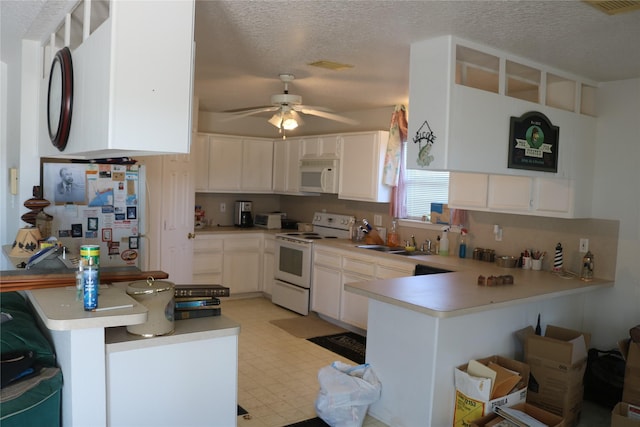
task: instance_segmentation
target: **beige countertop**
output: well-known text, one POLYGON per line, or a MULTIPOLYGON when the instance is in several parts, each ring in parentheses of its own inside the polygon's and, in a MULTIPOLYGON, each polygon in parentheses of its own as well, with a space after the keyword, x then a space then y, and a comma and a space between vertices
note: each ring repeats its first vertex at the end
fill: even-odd
POLYGON ((69 330, 93 328, 101 328, 140 324, 146 322, 148 309, 125 293, 124 289, 111 285, 100 285, 98 308, 104 311, 85 311, 83 307, 83 300, 76 300, 76 290, 75 286, 46 289, 38 289, 26 291, 27 296, 46 327, 51 330, 65 331, 69 330), (110 308, 125 306, 125 308, 110 309, 110 308))
POLYGON ((524 270, 517 268, 502 268, 493 263, 467 259, 460 259, 454 256, 443 257, 438 255, 416 256, 406 256, 383 253, 356 247, 357 243, 342 239, 318 241, 318 247, 333 247, 337 249, 347 250, 354 255, 359 254, 421 264, 452 270, 452 272, 432 275, 406 277, 345 284, 345 289, 357 294, 440 318, 458 316, 526 302, 555 298, 561 296, 590 292, 614 286, 614 281, 596 278, 592 281, 585 282, 574 276, 566 277, 547 271, 524 270), (489 276, 512 275, 514 279, 514 285, 488 286, 477 286, 478 275, 489 276))

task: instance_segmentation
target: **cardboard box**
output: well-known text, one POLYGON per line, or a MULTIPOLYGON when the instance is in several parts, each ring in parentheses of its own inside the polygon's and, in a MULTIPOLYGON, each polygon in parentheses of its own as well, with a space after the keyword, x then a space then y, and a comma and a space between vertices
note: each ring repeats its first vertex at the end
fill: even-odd
POLYGON ((525 361, 529 364, 531 373, 527 401, 550 412, 563 417, 567 427, 577 424, 582 408, 583 395, 584 391, 583 380, 587 362, 588 347, 590 340, 590 334, 550 325, 546 329, 544 336, 535 335, 532 328, 524 332, 525 352, 525 361))
POLYGON ((579 420, 583 404, 583 386, 576 386, 566 390, 565 394, 555 394, 535 393, 528 389, 527 398, 527 402, 543 409, 549 412, 562 417, 565 421, 565 425, 568 427, 576 425, 579 420))
POLYGON ((635 343, 628 340, 627 339, 626 344, 627 350, 621 349, 622 354, 625 356, 625 361, 626 365, 625 370, 625 375, 623 389, 622 401, 635 405, 640 405, 640 343, 635 343))
POLYGON ((451 216, 450 211, 447 204, 437 203, 431 203, 431 209, 430 222, 434 224, 450 224, 451 216))
MULTIPOLYGON (((564 427, 564 422, 563 418, 528 403, 523 403, 512 406, 513 409, 519 410, 550 427, 564 427)), ((474 421, 470 425, 470 427, 489 427, 494 424, 490 423, 495 420, 501 420, 505 419, 494 413, 492 413, 474 421)))
POLYGON ((525 341, 525 358, 549 360, 558 363, 552 364, 559 369, 566 369, 572 365, 579 362, 587 358, 587 353, 590 340, 590 334, 555 326, 548 325, 544 336, 540 336, 533 334, 527 335, 525 341))
MULTIPOLYGON (((624 402, 620 402, 612 409, 611 423, 611 427, 640 427, 640 418, 630 417, 630 405, 624 402)), ((640 409, 636 406, 637 407, 631 406, 632 411, 640 411, 640 409)), ((637 415, 640 417, 640 414, 637 415)))
POLYGON ((525 363, 499 356, 491 356, 491 357, 476 360, 484 365, 495 363, 504 368, 519 373, 521 380, 514 391, 505 396, 490 399, 491 388, 489 379, 470 376, 467 372, 468 364, 462 365, 456 368, 454 373, 456 389, 454 417, 454 427, 467 427, 473 421, 493 412, 493 408, 497 406, 510 406, 526 402, 527 388, 529 377, 529 366, 525 363), (479 393, 486 398, 475 397, 479 393))

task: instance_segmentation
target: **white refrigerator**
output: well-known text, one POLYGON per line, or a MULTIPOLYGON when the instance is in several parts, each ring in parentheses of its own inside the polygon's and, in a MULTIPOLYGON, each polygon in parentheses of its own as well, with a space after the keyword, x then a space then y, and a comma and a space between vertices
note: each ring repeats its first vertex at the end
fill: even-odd
POLYGON ((100 267, 131 266, 142 268, 144 227, 146 218, 145 199, 145 167, 132 163, 118 163, 115 159, 108 163, 84 163, 77 161, 42 158, 41 163, 41 185, 44 199, 48 200, 51 204, 43 210, 52 217, 51 233, 65 248, 71 263, 82 245, 100 245, 100 267))

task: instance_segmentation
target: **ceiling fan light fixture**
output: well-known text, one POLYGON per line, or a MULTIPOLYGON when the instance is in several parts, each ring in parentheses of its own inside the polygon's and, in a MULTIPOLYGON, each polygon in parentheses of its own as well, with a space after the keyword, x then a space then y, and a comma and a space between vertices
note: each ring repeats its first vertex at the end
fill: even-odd
POLYGON ((271 124, 279 129, 292 130, 298 127, 301 122, 298 114, 293 111, 280 111, 272 116, 268 121, 271 124))
POLYGON ((293 118, 287 118, 282 121, 282 127, 286 130, 292 130, 298 127, 298 125, 297 121, 293 118))
POLYGON ((269 123, 278 128, 281 128, 282 122, 282 113, 280 112, 276 112, 268 121, 269 123))

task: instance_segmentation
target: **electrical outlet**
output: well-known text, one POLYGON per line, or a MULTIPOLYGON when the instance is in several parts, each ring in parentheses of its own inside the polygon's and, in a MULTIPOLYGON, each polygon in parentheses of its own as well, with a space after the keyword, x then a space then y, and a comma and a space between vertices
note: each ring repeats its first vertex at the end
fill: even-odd
POLYGON ((579 252, 584 253, 588 252, 589 248, 589 239, 585 238, 581 238, 579 244, 579 252))
POLYGON ((221 204, 220 202, 219 208, 221 213, 227 212, 226 211, 226 203, 222 202, 221 204))
POLYGON ((374 226, 376 226, 378 227, 382 225, 382 219, 381 215, 378 215, 374 214, 374 226))

